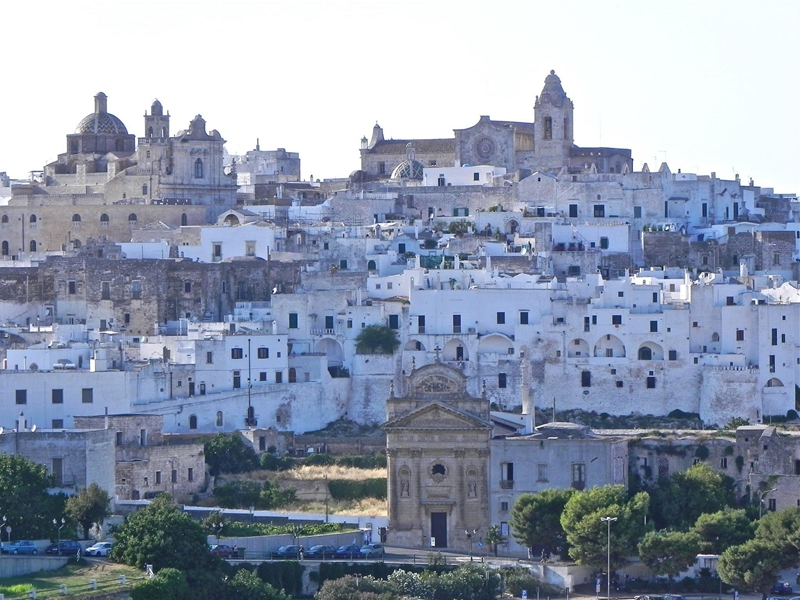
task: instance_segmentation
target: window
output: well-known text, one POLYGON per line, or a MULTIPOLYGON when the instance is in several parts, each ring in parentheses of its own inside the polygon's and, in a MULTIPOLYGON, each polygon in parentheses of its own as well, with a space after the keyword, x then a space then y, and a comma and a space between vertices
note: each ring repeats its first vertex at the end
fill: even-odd
POLYGON ((576 204, 570 204, 568 208, 568 213, 570 218, 577 218, 578 216, 578 205, 576 204))
POLYGON ((240 389, 241 387, 241 372, 239 371, 233 371, 233 376, 232 374, 233 379, 232 386, 235 389, 240 389))
POLYGON ((260 359, 268 359, 269 357, 269 348, 265 347, 259 347, 257 351, 257 357, 260 359))
POLYGON ((248 256, 255 256, 256 254, 256 242, 254 241, 246 241, 245 244, 245 255, 248 256))
POLYGON ((425 316, 420 314, 417 318, 418 324, 418 333, 420 334, 424 334, 425 332, 425 316))
POLYGON ((187 473, 187 480, 191 482, 194 481, 194 469, 192 468, 188 468, 187 473))
POLYGON ((593 207, 593 213, 594 217, 599 218, 605 217, 605 205, 603 204, 595 204, 593 207))
POLYGON ((171 472, 171 483, 176 483, 178 482, 177 471, 178 470, 173 469, 171 472))
POLYGON ((529 312, 527 311, 520 311, 520 316, 519 320, 520 324, 525 325, 529 324, 529 312))
POLYGON ((206 363, 209 364, 213 364, 213 352, 211 351, 207 351, 206 354, 206 363))
POLYGON ((399 315, 395 314, 391 314, 393 315, 389 315, 389 328, 391 329, 395 329, 395 330, 399 329, 399 315))
POLYGON ((513 489, 514 473, 514 465, 511 461, 506 463, 501 463, 501 489, 513 489))
POLYGON ((478 172, 474 172, 473 175, 473 181, 480 181, 480 173, 478 172))
POLYGON ((622 315, 612 315, 612 325, 621 325, 622 323, 622 315))
POLYGON ((52 429, 63 429, 64 427, 64 423, 63 419, 53 419, 52 422, 52 429))
POLYGON ((585 489, 586 473, 586 468, 584 463, 572 463, 572 487, 576 489, 581 490, 585 489))
POLYGON ((2 244, 2 255, 4 256, 8 256, 9 254, 9 245, 8 241, 3 241, 2 244))
POLYGON ((275 383, 278 384, 282 383, 282 379, 283 379, 282 375, 283 375, 282 371, 276 371, 275 376, 275 383))
POLYGON ((51 389, 51 404, 63 404, 64 395, 63 394, 63 389, 51 389))
POLYGON ((51 461, 51 466, 52 474, 55 480, 56 485, 60 485, 63 484, 63 458, 53 458, 51 461))
POLYGON ((548 482, 548 473, 547 464, 537 464, 537 482, 548 482))
POLYGON ((507 501, 501 501, 501 502, 500 510, 503 512, 507 512, 509 509, 509 502, 507 501))
POLYGON ((104 300, 109 300, 110 298, 110 282, 106 281, 102 282, 101 283, 101 299, 104 300))
POLYGON ((74 214, 72 217, 73 226, 79 226, 79 225, 81 221, 81 216, 78 214, 74 214))
POLYGON ((507 374, 503 372, 499 373, 498 374, 498 388, 502 389, 507 387, 507 374))
POLYGON ((624 386, 624 382, 621 380, 617 380, 615 383, 617 388, 623 388, 624 386))
POLYGON ((552 139, 552 117, 544 117, 544 140, 548 140, 552 139))
POLYGON ((93 403, 93 388, 82 388, 82 403, 93 403))
POLYGON ((236 347, 231 349, 231 358, 234 359, 242 359, 243 357, 243 348, 236 347))
POLYGON ((126 325, 130 324, 130 313, 124 313, 124 322, 126 325))
POLYGON ((204 178, 204 171, 202 159, 198 158, 194 164, 194 178, 204 178))
POLYGON ((298 314, 296 313, 289 313, 289 329, 298 329, 298 314))
POLYGON ((190 282, 184 282, 184 292, 187 293, 191 293, 192 289, 192 283, 190 282))
POLYGON ((776 368, 776 364, 775 355, 769 355, 769 372, 771 373, 775 373, 776 368))
POLYGON ((35 240, 31 240, 29 244, 29 248, 31 252, 36 252, 37 250, 37 243, 35 240))
POLYGON ((655 389, 656 387, 656 378, 653 376, 648 376, 646 382, 646 388, 649 389, 655 389))
POLYGON ((778 253, 774 253, 773 256, 773 266, 777 266, 780 265, 780 254, 778 253))
POLYGON ((669 350, 668 355, 668 360, 673 361, 677 360, 677 351, 675 350, 669 350))
POLYGON ((582 371, 581 374, 581 387, 582 387, 586 388, 591 387, 591 372, 589 371, 582 371))
POLYGON ((726 469, 728 468, 727 461, 727 457, 724 457, 720 459, 720 469, 726 469))
POLYGON ((456 334, 461 333, 461 315, 456 314, 452 316, 452 320, 453 332, 454 333, 456 334))
POLYGON ((621 298, 624 297, 624 293, 623 291, 619 291, 617 295, 621 298))
POLYGON ((216 414, 216 426, 218 427, 222 427, 223 425, 223 412, 221 411, 217 411, 216 414))
POLYGON ((348 261, 345 259, 340 259, 339 264, 339 269, 342 270, 347 270, 348 268, 348 261))
POLYGON ((68 284, 68 292, 71 296, 72 295, 76 294, 76 281, 69 281, 68 284))
POLYGON ((133 280, 131 283, 131 287, 132 299, 141 299, 141 281, 137 280, 133 280))
POLYGON ((162 483, 162 475, 161 471, 156 471, 155 474, 155 484, 158 485, 162 483))
POLYGON ((497 312, 496 315, 496 323, 499 324, 505 324, 505 312, 497 312))
POLYGON ((771 345, 775 346, 778 345, 778 331, 776 328, 772 328, 771 331, 771 345))
POLYGON ((604 237, 600 237, 600 248, 603 249, 608 249, 609 247, 609 239, 610 238, 602 236, 604 237))
POLYGON ((640 206, 634 206, 634 218, 642 218, 642 207, 640 206))
POLYGON ((104 214, 101 215, 100 220, 100 224, 101 228, 108 228, 109 224, 109 219, 108 215, 104 213, 104 214))
POLYGON ((378 163, 378 172, 381 176, 386 174, 386 163, 382 161, 378 163))
POLYGON ((650 332, 658 332, 658 321, 654 320, 653 320, 649 322, 650 332))
POLYGON ((296 383, 297 381, 297 373, 296 369, 292 367, 293 368, 289 368, 288 373, 288 383, 296 383))
POLYGON ((22 405, 27 404, 27 390, 16 390, 15 396, 17 405, 22 405))
POLYGON ((744 330, 738 329, 736 331, 736 341, 744 341, 745 339, 745 334, 744 330))
POLYGON ((346 322, 346 327, 349 328, 353 328, 353 321, 352 319, 348 319, 346 322))

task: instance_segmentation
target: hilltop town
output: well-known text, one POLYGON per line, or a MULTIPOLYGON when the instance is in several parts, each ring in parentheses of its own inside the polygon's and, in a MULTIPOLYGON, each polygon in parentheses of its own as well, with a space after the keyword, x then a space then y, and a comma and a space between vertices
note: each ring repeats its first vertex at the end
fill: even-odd
POLYGON ((113 100, 100 91, 55 160, 21 181, 0 173, 0 448, 47 466, 59 489, 73 494, 95 482, 119 503, 169 494, 184 503, 210 494, 214 481, 204 458, 203 439, 236 431, 257 454, 356 453, 371 444, 387 455, 388 541, 407 547, 472 548, 472 538, 459 532, 501 525, 511 556, 527 550, 509 535, 510 509, 521 495, 554 487, 581 490, 608 484, 651 483, 702 462, 735 480, 737 495, 776 510, 800 504, 800 276, 800 206, 797 195, 752 182, 634 162, 635 149, 577 146, 573 103, 553 70, 534 102, 530 123, 476 116, 474 124, 454 123, 452 138, 395 140, 376 123, 362 140, 352 172, 337 179, 303 179, 299 152, 255 148, 240 156, 227 153, 225 139, 198 114, 180 131, 159 99, 147 107, 138 137, 113 113, 113 100), (312 435, 339 423, 345 434, 312 435))

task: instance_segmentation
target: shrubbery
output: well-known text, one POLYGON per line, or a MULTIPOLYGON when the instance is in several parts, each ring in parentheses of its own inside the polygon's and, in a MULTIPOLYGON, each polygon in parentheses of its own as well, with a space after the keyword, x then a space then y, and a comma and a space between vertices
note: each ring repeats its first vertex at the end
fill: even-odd
POLYGON ((212 493, 222 508, 243 508, 254 507, 260 509, 271 509, 283 507, 296 501, 296 488, 281 489, 278 483, 268 480, 262 485, 255 481, 247 480, 229 482, 215 488, 212 493))
POLYGON ((329 480, 328 485, 331 496, 334 500, 360 500, 366 498, 372 498, 385 499, 387 495, 387 480, 384 478, 371 478, 362 481, 348 480, 329 480))

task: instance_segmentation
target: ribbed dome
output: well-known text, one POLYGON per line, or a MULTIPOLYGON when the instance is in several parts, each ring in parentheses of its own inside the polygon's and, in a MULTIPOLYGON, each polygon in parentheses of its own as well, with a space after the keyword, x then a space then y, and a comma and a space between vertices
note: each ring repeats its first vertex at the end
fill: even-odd
POLYGON ((82 119, 76 128, 75 133, 79 133, 124 135, 128 134, 126 127, 119 118, 112 114, 108 113, 92 113, 82 119))
POLYGON ((412 179, 419 180, 423 179, 424 167, 421 163, 415 160, 410 160, 406 159, 399 164, 394 170, 391 175, 392 179, 412 179))

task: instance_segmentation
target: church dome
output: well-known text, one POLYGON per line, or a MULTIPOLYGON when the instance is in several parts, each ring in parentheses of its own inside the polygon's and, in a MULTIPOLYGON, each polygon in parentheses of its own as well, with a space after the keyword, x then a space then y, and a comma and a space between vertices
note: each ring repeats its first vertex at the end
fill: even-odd
POLYGON ((424 167, 421 163, 415 160, 405 159, 393 170, 391 177, 393 179, 410 179, 421 180, 423 179, 424 167))
POLYGON ((567 97, 565 92, 562 86, 560 78, 555 74, 554 70, 551 70, 549 75, 545 79, 545 84, 537 102, 548 102, 554 106, 559 108, 562 107, 567 97))
POLYGON ((105 94, 101 92, 95 96, 95 111, 82 119, 76 127, 75 133, 80 134, 92 134, 127 135, 128 131, 122 121, 114 115, 107 112, 107 98, 105 94))

